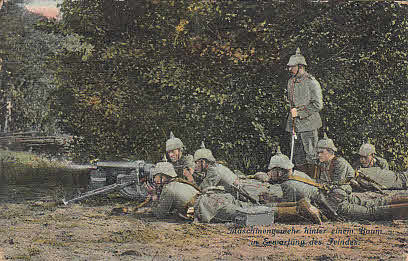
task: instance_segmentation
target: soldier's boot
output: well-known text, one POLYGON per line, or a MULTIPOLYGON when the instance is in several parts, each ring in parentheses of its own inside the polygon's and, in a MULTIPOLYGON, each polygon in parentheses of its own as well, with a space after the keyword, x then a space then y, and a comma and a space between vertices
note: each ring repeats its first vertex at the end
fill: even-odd
POLYGON ((383 218, 386 219, 407 219, 408 217, 408 203, 402 203, 400 204, 393 204, 380 207, 377 211, 383 213, 381 213, 383 218))
POLYGON ((403 192, 392 196, 388 201, 387 199, 387 205, 400 204, 404 203, 408 203, 408 193, 403 192))
POLYGON ((311 205, 310 200, 302 199, 297 202, 287 202, 278 204, 277 209, 277 214, 276 219, 282 221, 292 220, 301 217, 308 219, 312 219, 313 223, 322 224, 321 215, 319 210, 315 207, 311 205))
POLYGON ((322 219, 327 220, 322 214, 319 209, 312 205, 308 199, 304 198, 297 202, 298 204, 297 209, 300 215, 308 219, 310 219, 316 224, 322 224, 322 219))

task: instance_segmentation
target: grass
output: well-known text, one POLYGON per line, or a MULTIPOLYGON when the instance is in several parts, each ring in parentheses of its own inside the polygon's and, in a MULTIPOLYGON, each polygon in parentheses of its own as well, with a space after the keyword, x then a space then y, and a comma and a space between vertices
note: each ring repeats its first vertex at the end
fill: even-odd
POLYGON ((4 175, 10 178, 14 178, 36 176, 40 176, 53 177, 57 176, 62 179, 64 176, 71 175, 75 173, 79 174, 89 171, 87 170, 77 170, 71 169, 67 167, 68 162, 64 161, 52 160, 33 153, 27 152, 17 152, 4 150, 0 150, 0 175, 4 175))

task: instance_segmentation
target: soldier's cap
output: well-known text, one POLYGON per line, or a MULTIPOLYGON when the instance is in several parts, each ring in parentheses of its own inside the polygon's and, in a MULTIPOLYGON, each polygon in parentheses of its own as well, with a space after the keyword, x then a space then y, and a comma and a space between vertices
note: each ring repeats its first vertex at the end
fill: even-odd
POLYGON ((216 160, 213 155, 211 151, 211 150, 205 148, 204 142, 202 142, 200 148, 194 154, 194 161, 200 160, 201 159, 205 159, 212 162, 216 162, 216 160))
POLYGON ((375 154, 376 153, 375 146, 371 144, 367 143, 363 144, 362 144, 359 150, 359 153, 357 153, 361 156, 365 156, 366 157, 372 154, 375 154))
POLYGON ((175 137, 173 133, 174 132, 170 132, 170 137, 166 142, 166 151, 169 151, 177 149, 184 149, 184 145, 181 139, 175 137))
POLYGON ((324 135, 323 139, 319 140, 316 147, 317 148, 317 152, 319 152, 323 149, 330 149, 334 151, 335 153, 337 150, 337 148, 336 148, 332 139, 329 139, 326 133, 324 133, 324 135))
POLYGON ((280 168, 288 170, 293 168, 294 166, 294 165, 287 156, 281 153, 279 145, 276 152, 276 153, 272 158, 271 156, 270 162, 268 168, 270 170, 273 168, 280 168))
POLYGON ((152 176, 155 176, 159 174, 167 175, 167 176, 175 178, 177 175, 172 164, 169 162, 158 162, 154 167, 152 171, 152 176))
POLYGON ((301 53, 299 46, 296 50, 296 54, 291 56, 287 65, 288 66, 304 65, 306 66, 307 64, 305 60, 305 58, 301 53))

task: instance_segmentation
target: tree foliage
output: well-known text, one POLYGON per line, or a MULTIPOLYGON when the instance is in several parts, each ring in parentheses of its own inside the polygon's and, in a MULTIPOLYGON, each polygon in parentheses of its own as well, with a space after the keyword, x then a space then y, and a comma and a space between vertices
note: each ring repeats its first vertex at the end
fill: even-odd
POLYGON ((11 121, 8 126, 10 131, 27 130, 38 130, 49 134, 53 134, 58 131, 55 125, 55 118, 50 109, 50 92, 54 89, 53 80, 53 73, 46 66, 46 60, 43 58, 51 55, 59 49, 59 43, 62 37, 58 35, 41 31, 35 29, 35 25, 42 17, 29 12, 25 9, 19 6, 13 1, 9 1, 7 6, 3 7, 0 13, 0 22, 1 26, 0 35, 0 57, 2 61, 0 71, 0 104, 1 108, 0 119, 2 130, 4 130, 4 126, 6 111, 6 104, 9 100, 12 105, 12 110, 11 121))
POLYGON ((161 1, 65 0, 62 5, 63 19, 60 23, 42 23, 43 30, 54 30, 68 35, 62 49, 49 64, 56 70, 57 86, 54 108, 59 114, 64 129, 80 138, 78 144, 89 157, 108 157, 130 155, 145 159, 157 160, 164 151, 164 143, 171 130, 191 149, 197 149, 202 139, 219 159, 223 159, 236 168, 252 171, 265 168, 269 159, 279 143, 288 154, 289 142, 283 128, 288 109, 284 99, 288 75, 285 66, 298 45, 309 63, 308 69, 322 84, 325 106, 322 114, 325 124, 323 129, 333 138, 343 154, 349 159, 362 143, 369 140, 401 169, 408 167, 407 144, 407 98, 406 83, 408 75, 407 58, 407 9, 391 2, 350 2, 334 5, 302 1, 268 2, 214 1, 161 1))

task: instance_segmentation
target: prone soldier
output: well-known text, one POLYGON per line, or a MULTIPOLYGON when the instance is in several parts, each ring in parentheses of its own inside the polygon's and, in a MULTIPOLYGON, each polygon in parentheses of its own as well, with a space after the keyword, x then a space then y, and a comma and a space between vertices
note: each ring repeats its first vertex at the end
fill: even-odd
POLYGON ((327 138, 326 133, 324 138, 318 142, 317 149, 320 162, 316 169, 315 174, 316 180, 323 185, 319 192, 312 198, 312 202, 316 203, 327 216, 336 219, 338 218, 350 220, 376 220, 391 219, 408 216, 408 195, 404 193, 389 197, 379 197, 375 199, 367 199, 363 196, 352 193, 350 182, 355 179, 355 174, 353 169, 349 163, 343 158, 339 157, 334 154, 337 150, 334 144, 333 140, 327 138))
POLYGON ((371 191, 378 192, 384 194, 384 190, 408 190, 408 171, 404 172, 394 172, 390 170, 382 169, 379 167, 372 167, 370 168, 361 168, 356 171, 356 176, 352 183, 353 187, 353 191, 371 191))
POLYGON ((265 201, 270 202, 277 202, 281 201, 290 202, 294 202, 303 198, 311 198, 313 194, 318 192, 315 181, 306 174, 297 170, 293 170, 294 165, 287 156, 282 154, 279 147, 276 153, 270 160, 268 168, 268 173, 256 173, 254 178, 263 180, 273 184, 269 190, 261 194, 261 198, 265 201))
POLYGON ((357 169, 374 167, 378 167, 382 169, 389 170, 389 166, 387 160, 384 159, 376 155, 376 153, 375 146, 371 144, 367 143, 363 144, 362 144, 359 150, 359 156, 360 156, 359 160, 353 163, 353 167, 357 170, 357 169))
MULTIPOLYGON (((196 221, 207 223, 212 222, 232 222, 238 213, 253 205, 251 202, 244 202, 236 199, 229 193, 226 194, 222 186, 208 187, 202 191, 192 183, 186 182, 177 178, 173 165, 167 162, 158 162, 152 171, 157 196, 153 197, 155 204, 152 209, 153 214, 159 218, 163 218, 176 213, 178 216, 191 219, 193 215, 196 221)), ((307 201, 304 199, 290 205, 291 206, 276 204, 270 205, 276 219, 284 221, 288 218, 301 216, 305 218, 312 219, 315 223, 320 212, 307 201)))
POLYGON ((217 162, 212 153, 209 149, 205 148, 204 142, 202 142, 201 147, 194 153, 195 169, 198 173, 203 173, 204 177, 199 187, 203 190, 209 187, 223 186, 226 191, 230 193, 234 191, 233 186, 238 182, 238 177, 235 173, 225 166, 217 162))

